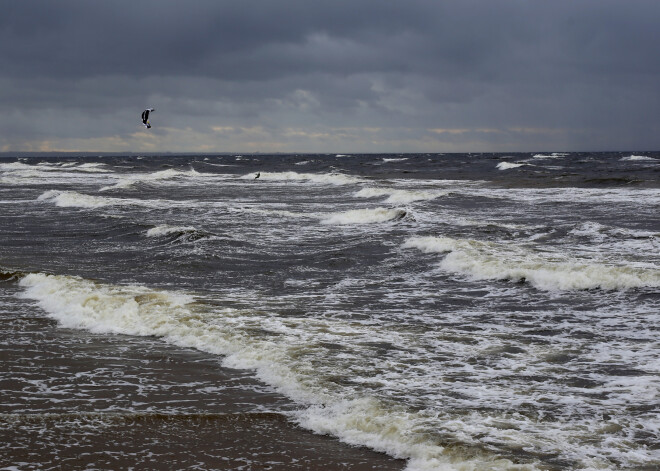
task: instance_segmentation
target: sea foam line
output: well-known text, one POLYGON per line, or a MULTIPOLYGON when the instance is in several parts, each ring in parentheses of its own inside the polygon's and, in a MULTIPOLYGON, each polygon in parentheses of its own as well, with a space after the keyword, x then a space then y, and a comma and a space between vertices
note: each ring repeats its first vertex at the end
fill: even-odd
POLYGON ((544 257, 525 248, 467 239, 455 239, 447 237, 412 237, 403 244, 403 248, 416 248, 427 253, 439 253, 446 254, 440 263, 441 268, 449 272, 465 275, 475 280, 499 280, 526 281, 536 288, 549 291, 558 290, 580 290, 589 289, 622 290, 638 288, 653 288, 660 287, 660 270, 633 267, 622 265, 609 265, 566 259, 544 257))

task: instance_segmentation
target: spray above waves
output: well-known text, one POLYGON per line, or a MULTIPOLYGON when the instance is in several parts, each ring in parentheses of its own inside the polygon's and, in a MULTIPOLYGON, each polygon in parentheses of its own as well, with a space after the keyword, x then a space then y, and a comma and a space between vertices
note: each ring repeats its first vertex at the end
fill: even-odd
MULTIPOLYGON (((367 347, 382 335, 384 341, 396 341, 388 331, 380 333, 372 326, 332 319, 311 319, 307 317, 275 317, 261 311, 214 307, 185 293, 162 291, 135 285, 122 286, 102 284, 76 277, 33 273, 23 277, 19 283, 25 290, 22 296, 33 300, 62 326, 99 333, 115 333, 143 336, 156 336, 177 345, 225 356, 224 366, 255 370, 259 378, 304 406, 295 416, 301 425, 319 433, 331 433, 347 443, 366 446, 399 458, 409 459, 409 470, 452 469, 474 470, 485 469, 512 469, 513 463, 507 460, 482 456, 462 456, 459 450, 446 449, 420 430, 427 419, 423 413, 412 412, 371 396, 367 396, 326 378, 333 371, 319 371, 319 360, 327 357, 327 346, 348 338, 367 347), (268 332, 273 335, 255 335, 255 332, 268 332)), ((531 466, 519 466, 515 469, 535 469, 531 466)))
POLYGON ((641 288, 660 288, 660 270, 647 269, 621 265, 610 265, 574 260, 559 256, 541 255, 523 247, 464 239, 456 239, 445 237, 412 237, 404 243, 403 248, 416 248, 427 253, 442 253, 446 254, 440 264, 441 268, 449 272, 465 275, 475 280, 508 280, 516 282, 526 281, 536 288, 549 291, 558 290, 582 290, 589 289, 622 290, 641 288))

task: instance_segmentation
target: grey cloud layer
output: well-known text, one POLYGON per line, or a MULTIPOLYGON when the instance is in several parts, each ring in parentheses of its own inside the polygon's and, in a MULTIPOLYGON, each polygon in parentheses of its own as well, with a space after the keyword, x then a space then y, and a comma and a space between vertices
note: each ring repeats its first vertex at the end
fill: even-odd
MULTIPOLYGON (((660 70, 655 38, 660 12, 660 2, 598 0, 541 2, 518 0, 503 1, 481 0, 443 1, 436 0, 311 2, 307 0, 257 1, 131 1, 95 2, 83 1, 7 1, 0 3, 0 110, 0 148, 18 147, 32 139, 127 137, 136 130, 123 124, 141 105, 161 107, 160 128, 193 129, 207 134, 209 143, 241 145, 211 131, 219 127, 259 128, 269 136, 263 146, 276 139, 292 147, 311 144, 291 137, 294 127, 316 136, 341 128, 385 128, 402 142, 441 147, 444 141, 453 149, 472 146, 500 146, 492 150, 528 150, 535 142, 575 148, 616 147, 656 148, 660 142, 657 86, 660 70), (54 123, 49 119, 58 114, 72 123, 54 123), (471 132, 442 133, 443 129, 467 129, 471 132)), ((314 145, 341 145, 329 138, 314 145)), ((374 142, 373 135, 365 134, 364 145, 374 142)))

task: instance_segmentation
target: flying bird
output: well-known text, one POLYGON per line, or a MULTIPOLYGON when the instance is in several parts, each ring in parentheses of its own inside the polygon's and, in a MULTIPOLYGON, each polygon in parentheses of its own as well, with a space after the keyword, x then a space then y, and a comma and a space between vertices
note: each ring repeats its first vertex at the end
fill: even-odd
POLYGON ((149 129, 151 126, 148 120, 149 118, 149 113, 156 110, 153 108, 147 108, 149 109, 145 109, 142 113, 142 122, 145 127, 149 129))

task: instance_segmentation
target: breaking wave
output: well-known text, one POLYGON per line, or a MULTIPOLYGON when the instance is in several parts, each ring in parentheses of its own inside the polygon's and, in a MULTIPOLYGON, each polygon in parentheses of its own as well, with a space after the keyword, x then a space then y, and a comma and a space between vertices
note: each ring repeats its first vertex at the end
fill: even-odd
POLYGON ((59 207, 71 207, 86 208, 90 209, 116 205, 124 205, 130 203, 124 199, 103 197, 83 194, 73 191, 49 190, 38 197, 38 201, 45 201, 52 202, 59 207))
POLYGON ((190 226, 178 226, 160 225, 149 229, 146 233, 146 237, 154 238, 167 237, 167 238, 179 241, 191 242, 197 240, 208 237, 209 234, 194 227, 190 226))
POLYGON ((527 164, 521 163, 499 162, 496 167, 500 170, 507 170, 520 167, 525 165, 527 164))
POLYGON ((640 155, 629 155, 631 156, 627 156, 620 159, 622 161, 656 161, 657 159, 648 156, 640 155))
POLYGON ((150 184, 172 180, 179 178, 197 177, 203 175, 193 169, 186 171, 172 169, 168 169, 151 173, 134 175, 128 175, 118 176, 118 181, 113 185, 109 185, 101 188, 100 191, 105 191, 115 189, 123 189, 130 188, 139 183, 146 183, 150 184))
POLYGON ((587 289, 624 290, 638 288, 653 288, 660 287, 660 270, 633 267, 621 265, 609 265, 540 255, 523 248, 517 248, 506 245, 467 239, 456 239, 445 237, 412 237, 404 243, 403 248, 416 248, 428 253, 442 253, 446 254, 439 266, 445 271, 465 275, 475 280, 508 280, 516 282, 526 281, 536 288, 549 291, 558 290, 583 290, 587 289))
POLYGON ((372 198, 384 196, 388 196, 388 198, 383 201, 387 203, 400 204, 405 204, 420 201, 431 200, 446 194, 446 192, 430 191, 419 191, 391 189, 367 187, 369 188, 364 188, 355 193, 354 196, 361 198, 372 198))
POLYGON ((365 224, 380 223, 390 221, 399 220, 405 217, 407 213, 405 210, 401 209, 376 208, 374 209, 365 209, 351 210, 333 214, 321 221, 324 224, 349 225, 354 224, 365 224))

